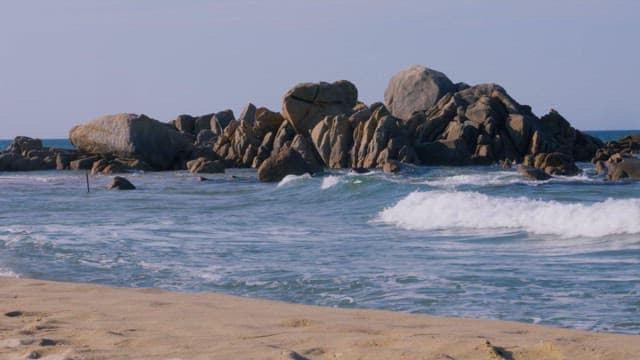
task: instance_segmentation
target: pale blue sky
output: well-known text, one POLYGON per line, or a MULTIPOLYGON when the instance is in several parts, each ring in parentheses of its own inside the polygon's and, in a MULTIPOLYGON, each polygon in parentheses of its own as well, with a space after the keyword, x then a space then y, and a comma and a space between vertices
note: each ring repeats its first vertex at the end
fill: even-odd
POLYGON ((640 1, 425 1, 245 0, 193 1, 67 0, 3 0, 0 4, 0 139, 23 135, 51 138, 67 136, 69 128, 103 114, 122 112, 144 113, 165 122, 182 113, 201 114, 232 108, 237 115, 247 101, 279 110, 282 95, 297 82, 347 79, 356 83, 362 100, 368 103, 381 100, 389 77, 410 64, 421 64, 444 72, 455 82, 464 81, 470 84, 493 82, 503 85, 519 102, 531 105, 538 116, 555 107, 580 129, 640 129, 640 114, 636 84, 640 83, 640 1))

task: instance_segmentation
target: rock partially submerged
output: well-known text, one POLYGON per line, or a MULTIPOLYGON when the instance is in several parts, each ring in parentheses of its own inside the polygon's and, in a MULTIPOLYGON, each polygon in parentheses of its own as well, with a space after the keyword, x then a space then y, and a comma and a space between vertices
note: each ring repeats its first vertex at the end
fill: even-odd
POLYGON ((301 175, 306 173, 313 174, 317 169, 311 164, 306 161, 301 154, 290 146, 286 146, 279 151, 278 153, 264 161, 258 170, 258 180, 265 182, 276 182, 281 180, 287 175, 301 175))
POLYGON ((112 180, 112 181, 108 187, 108 190, 133 190, 137 188, 130 182, 130 181, 123 177, 117 176, 115 176, 112 180))
POLYGON ((612 165, 612 169, 609 170, 608 178, 614 181, 626 179, 636 180, 640 180, 640 159, 630 157, 624 159, 618 163, 614 165, 612 165))
POLYGON ((518 173, 519 173, 526 177, 531 179, 540 181, 547 180, 551 178, 551 176, 542 170, 531 166, 522 165, 517 168, 518 173))

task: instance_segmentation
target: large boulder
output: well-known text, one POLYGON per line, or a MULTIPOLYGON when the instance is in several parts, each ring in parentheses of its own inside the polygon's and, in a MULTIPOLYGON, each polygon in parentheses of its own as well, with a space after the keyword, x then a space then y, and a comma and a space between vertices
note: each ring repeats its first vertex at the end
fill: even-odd
POLYGON ((290 123, 296 132, 301 134, 306 135, 326 116, 330 116, 342 114, 351 114, 357 103, 358 93, 356 86, 352 83, 346 80, 343 80, 332 83, 323 82, 317 83, 302 83, 297 85, 286 93, 283 99, 282 109, 284 118, 290 123))
POLYGON ((389 82, 384 94, 385 102, 392 115, 398 118, 406 120, 410 118, 414 112, 427 110, 437 102, 444 95, 451 92, 455 92, 457 88, 445 74, 419 65, 413 65, 394 75, 389 82))
POLYGON ((315 169, 312 165, 305 161, 301 154, 289 146, 284 146, 277 154, 273 155, 264 161, 260 166, 258 170, 258 180, 265 182, 276 182, 282 180, 287 175, 301 175, 307 173, 313 173, 315 169))
POLYGON ((192 149, 189 139, 168 125, 143 115, 120 113, 122 114, 102 116, 86 124, 76 126, 70 130, 70 142, 83 152, 95 154, 106 153, 113 153, 123 157, 129 157, 138 158, 152 166, 154 170, 165 170, 179 165, 192 149))

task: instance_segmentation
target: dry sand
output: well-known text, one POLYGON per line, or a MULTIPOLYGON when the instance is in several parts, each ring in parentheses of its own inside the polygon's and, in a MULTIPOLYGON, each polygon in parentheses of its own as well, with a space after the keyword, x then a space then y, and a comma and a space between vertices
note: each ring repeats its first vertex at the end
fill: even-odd
POLYGON ((172 293, 154 289, 126 289, 2 277, 0 281, 0 359, 24 359, 28 357, 46 359, 386 359, 640 359, 640 336, 593 333, 500 321, 434 317, 381 311, 339 309, 292 304, 209 293, 187 294, 172 293))

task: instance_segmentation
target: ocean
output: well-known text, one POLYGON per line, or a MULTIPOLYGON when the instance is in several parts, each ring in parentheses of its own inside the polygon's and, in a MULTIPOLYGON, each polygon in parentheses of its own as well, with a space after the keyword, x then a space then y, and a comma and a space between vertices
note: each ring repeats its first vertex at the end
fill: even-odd
MULTIPOLYGON (((575 177, 558 177, 542 182, 528 181, 513 170, 497 167, 415 167, 402 174, 385 174, 379 171, 363 174, 331 170, 320 176, 288 176, 278 184, 257 182, 255 170, 239 169, 207 176, 211 181, 202 182, 185 171, 128 174, 128 178, 139 188, 132 192, 105 191, 111 176, 90 176, 91 192, 87 194, 84 171, 0 172, 0 271, 2 275, 130 287, 156 287, 183 292, 213 291, 237 295, 337 307, 382 309, 436 315, 510 320, 596 331, 640 334, 640 182, 609 182, 597 174, 591 163, 578 163, 585 173, 575 177)), ((606 140, 634 132, 591 132, 606 140)), ((69 147, 67 140, 47 140, 44 145, 69 147)), ((0 148, 5 148, 11 141, 0 141, 0 148)))

